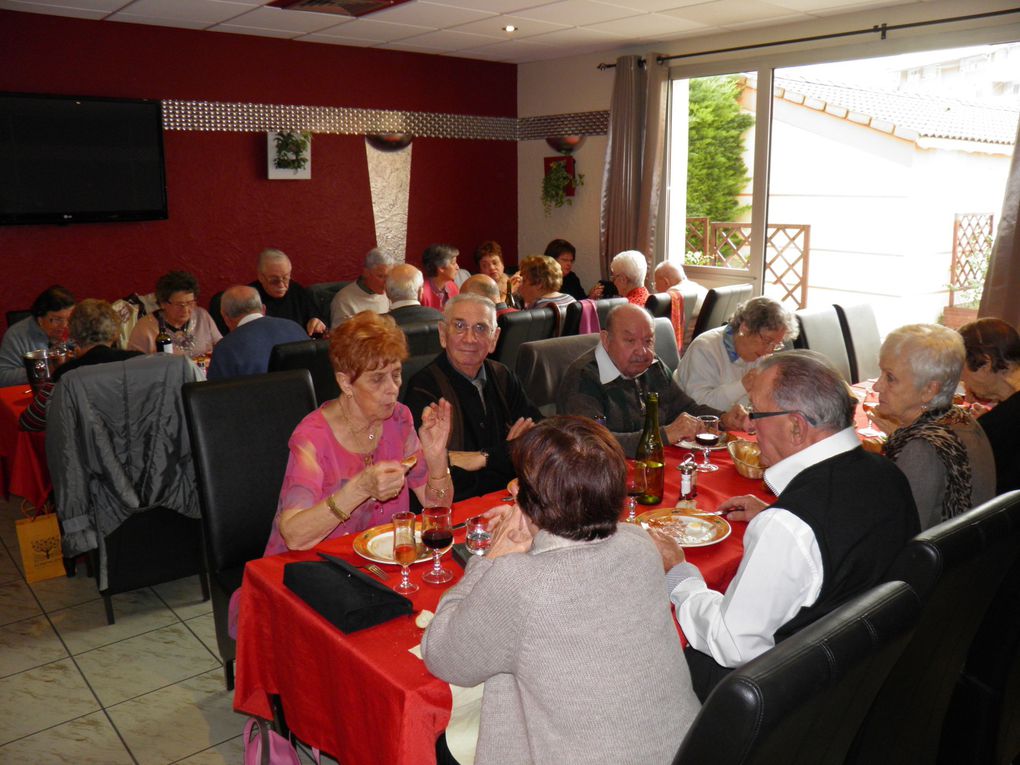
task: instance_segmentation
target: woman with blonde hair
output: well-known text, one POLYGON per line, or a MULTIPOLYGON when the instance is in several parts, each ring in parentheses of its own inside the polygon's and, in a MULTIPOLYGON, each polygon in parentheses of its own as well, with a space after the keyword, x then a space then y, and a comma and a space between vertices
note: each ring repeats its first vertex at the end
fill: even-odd
POLYGON ((907 477, 917 506, 922 530, 977 506, 995 495, 995 463, 987 437, 970 414, 952 403, 965 358, 964 343, 956 332, 940 325, 915 324, 902 327, 888 334, 880 350, 880 376, 874 387, 879 396, 879 405, 871 415, 874 424, 889 435, 884 454, 896 463, 907 477))
POLYGON ((562 268, 556 260, 546 255, 534 255, 526 257, 521 261, 519 272, 521 279, 518 292, 524 303, 524 308, 535 308, 547 305, 563 307, 575 302, 575 298, 559 291, 563 282, 562 268))

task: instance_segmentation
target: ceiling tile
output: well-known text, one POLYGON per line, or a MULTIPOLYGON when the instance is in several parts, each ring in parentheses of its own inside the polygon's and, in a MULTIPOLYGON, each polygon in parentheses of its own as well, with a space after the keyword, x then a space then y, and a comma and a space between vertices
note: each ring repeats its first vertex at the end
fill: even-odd
POLYGON ((513 39, 520 39, 561 29, 571 25, 560 24, 524 18, 520 16, 503 14, 483 21, 479 21, 455 27, 457 31, 467 32, 484 35, 501 40, 505 40, 507 33, 502 29, 507 25, 513 25, 518 28, 513 34, 513 39))
POLYGON ((542 0, 437 0, 437 4, 446 5, 461 8, 478 9, 481 4, 485 11, 495 13, 510 13, 542 4, 542 0))
POLYGON ((544 21, 572 26, 580 26, 622 18, 633 14, 632 10, 592 2, 588 0, 565 0, 517 12, 513 14, 523 19, 544 21))
POLYGON ((662 14, 647 14, 598 24, 588 25, 588 28, 622 35, 639 40, 648 39, 663 40, 680 33, 702 29, 706 25, 662 14))
POLYGON ((182 27, 199 28, 231 19, 251 10, 250 4, 225 0, 136 0, 114 14, 110 18, 117 21, 138 21, 145 23, 180 22, 182 27))
POLYGON ((18 11, 52 15, 65 16, 74 18, 93 19, 99 20, 105 17, 109 11, 105 10, 61 6, 31 2, 19 2, 15 0, 0 0, 0 10, 18 11))
POLYGON ((760 0, 713 0, 713 1, 662 12, 665 15, 710 26, 724 26, 746 22, 758 22, 783 18, 796 15, 796 11, 760 0))
POLYGON ((411 37, 430 30, 425 27, 391 23, 360 17, 323 30, 319 30, 316 34, 328 37, 338 36, 347 39, 362 40, 374 42, 387 42, 411 37))
POLYGON ((575 46, 579 47, 591 44, 610 43, 618 46, 626 42, 626 37, 601 30, 597 30, 589 28, 569 28, 537 36, 529 39, 535 42, 548 45, 553 44, 561 46, 569 46, 572 54, 575 46))
POLYGON ((490 41, 484 36, 462 32, 458 30, 440 30, 418 35, 407 39, 409 45, 437 50, 445 50, 449 51, 462 50, 486 44, 490 41))
POLYGON ((481 20, 497 15, 496 11, 491 12, 475 9, 425 2, 411 2, 399 5, 389 9, 371 14, 373 19, 416 25, 436 29, 440 29, 481 20))
POLYGON ((293 31, 283 30, 264 29, 252 27, 239 26, 229 23, 221 24, 208 28, 207 31, 226 33, 238 34, 285 39, 293 39, 301 34, 293 31))
POLYGON ((591 0, 594 2, 607 5, 615 6, 643 13, 657 12, 669 9, 674 9, 684 5, 704 2, 704 0, 664 0, 591 0))
MULTIPOLYGON (((322 30, 351 20, 331 14, 286 10, 273 7, 261 7, 232 18, 226 24, 233 28, 248 28, 256 30, 297 33, 306 33, 322 30)), ((220 26, 214 27, 215 31, 221 31, 220 26)))

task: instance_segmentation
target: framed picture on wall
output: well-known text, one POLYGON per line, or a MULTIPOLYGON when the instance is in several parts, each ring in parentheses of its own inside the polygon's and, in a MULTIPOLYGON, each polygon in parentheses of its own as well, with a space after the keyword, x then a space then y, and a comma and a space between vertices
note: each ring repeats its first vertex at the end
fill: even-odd
POLYGON ((273 180, 290 179, 311 179, 311 132, 302 131, 267 132, 267 161, 268 179, 273 180))

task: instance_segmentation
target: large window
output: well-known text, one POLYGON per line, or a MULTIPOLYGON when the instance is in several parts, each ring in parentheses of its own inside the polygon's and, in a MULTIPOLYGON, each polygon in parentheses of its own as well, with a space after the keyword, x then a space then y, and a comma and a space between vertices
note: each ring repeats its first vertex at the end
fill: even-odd
POLYGON ((736 280, 751 281, 792 308, 841 302, 872 302, 883 333, 908 321, 943 321, 954 326, 970 318, 977 301, 1001 205, 1020 111, 1020 43, 819 65, 753 70, 698 77, 673 77, 672 86, 667 256, 686 262, 691 275, 710 284, 736 280), (736 149, 729 141, 731 127, 743 131, 736 149), (766 105, 756 96, 771 89, 772 97, 766 105))

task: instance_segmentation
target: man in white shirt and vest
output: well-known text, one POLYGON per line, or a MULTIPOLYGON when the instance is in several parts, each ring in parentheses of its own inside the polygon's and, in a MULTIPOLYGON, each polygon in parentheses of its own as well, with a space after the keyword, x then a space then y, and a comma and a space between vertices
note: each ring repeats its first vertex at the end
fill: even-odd
POLYGON ((732 520, 749 522, 744 539, 744 554, 736 574, 724 593, 709 589, 697 568, 684 560, 683 551, 669 538, 655 534, 667 574, 667 585, 679 623, 690 645, 686 651, 696 693, 703 701, 725 673, 764 653, 778 642, 885 579, 883 575, 909 539, 919 531, 918 518, 908 481, 895 464, 883 457, 863 451, 852 421, 856 403, 836 369, 822 356, 811 351, 790 351, 766 358, 750 394, 767 485, 778 497, 771 506, 751 495, 732 498, 718 506, 732 520))

